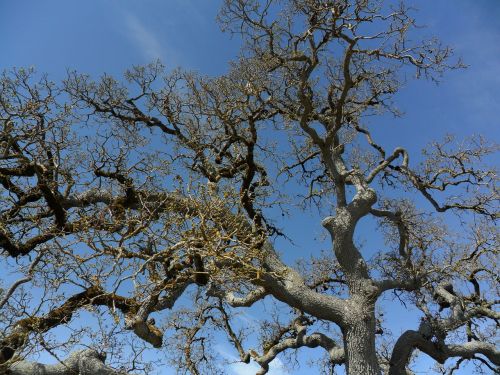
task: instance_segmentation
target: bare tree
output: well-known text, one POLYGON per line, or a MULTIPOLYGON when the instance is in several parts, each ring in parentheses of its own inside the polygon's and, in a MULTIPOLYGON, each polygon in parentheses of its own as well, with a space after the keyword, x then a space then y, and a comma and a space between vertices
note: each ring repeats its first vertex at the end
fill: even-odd
MULTIPOLYGON (((289 355, 303 347, 323 349, 325 372, 343 365, 348 374, 409 374, 412 360, 421 351, 441 365, 453 357, 457 361, 442 370, 451 373, 468 361, 476 362, 479 370, 497 371, 500 353, 494 343, 498 320, 498 235, 495 225, 498 214, 497 174, 483 163, 497 148, 478 136, 460 144, 451 137, 431 145, 414 165, 405 147, 387 150, 382 139, 375 139, 365 119, 370 116, 397 111, 391 102, 406 73, 437 80, 445 70, 463 67, 452 59, 452 51, 435 40, 416 42, 409 36, 416 25, 405 5, 392 8, 377 0, 225 0, 219 19, 225 30, 240 35, 244 47, 226 75, 212 78, 178 70, 166 74, 159 63, 126 71, 124 84, 107 75, 98 80, 73 72, 60 86, 23 69, 5 72, 0 80, 0 243, 4 266, 17 275, 0 295, 0 367, 13 374, 108 374, 149 372, 139 359, 145 347, 163 348, 180 373, 204 374, 222 372, 211 342, 225 335, 244 363, 256 362, 264 375, 277 355, 289 355), (275 239, 287 235, 286 216, 318 209, 332 250, 298 266, 283 263, 275 239), (421 313, 421 323, 396 337, 386 330, 376 302, 388 291, 421 313), (233 314, 265 299, 288 309, 264 317, 259 346, 252 347, 233 314), (361 219, 376 220, 386 245, 369 260, 353 239, 361 219), (50 366, 23 359, 43 349, 52 353, 69 352, 80 343, 87 347, 50 366), (125 345, 112 337, 131 331, 141 340, 125 345), (61 327, 71 327, 71 339, 59 339, 50 333, 61 327), (103 350, 117 358, 114 369, 104 364, 103 350), (75 324, 84 313, 93 316, 97 323, 75 324)), ((371 244, 371 233, 364 233, 368 248, 371 244)))

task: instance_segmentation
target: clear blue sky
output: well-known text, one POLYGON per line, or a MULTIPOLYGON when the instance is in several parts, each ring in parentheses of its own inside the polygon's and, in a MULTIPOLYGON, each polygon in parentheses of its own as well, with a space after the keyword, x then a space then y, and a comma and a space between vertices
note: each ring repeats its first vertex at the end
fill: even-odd
MULTIPOLYGON (((68 68, 96 75, 107 73, 118 75, 133 64, 143 64, 159 58, 169 67, 181 66, 208 74, 217 74, 225 71, 228 61, 238 51, 238 40, 220 32, 214 20, 221 0, 89 0, 85 1, 67 0, 0 0, 0 69, 16 66, 35 66, 39 72, 48 72, 53 79, 63 78, 68 68)), ((446 75, 442 84, 436 87, 426 81, 410 85, 401 92, 399 105, 408 115, 400 122, 403 135, 410 136, 414 145, 422 145, 435 136, 436 131, 440 134, 448 132, 467 134, 474 132, 491 133, 494 127, 500 88, 500 3, 496 0, 471 1, 467 0, 411 0, 420 11, 417 19, 428 27, 421 32, 430 35, 437 35, 445 42, 453 46, 470 66, 468 70, 446 75)))
MULTIPOLYGON (((39 72, 48 72, 51 79, 58 80, 64 77, 69 68, 97 76, 105 72, 118 76, 127 68, 134 64, 143 64, 159 58, 170 68, 180 66, 211 75, 224 73, 228 62, 238 51, 238 40, 220 32, 215 19, 221 0, 0 0, 0 70, 16 67, 34 66, 39 72)), ((480 133, 499 141, 500 76, 500 0, 411 0, 418 9, 417 20, 428 27, 421 32, 426 35, 435 35, 454 48, 469 66, 467 70, 447 74, 439 86, 424 81, 410 82, 397 97, 399 106, 406 114, 402 119, 392 120, 380 128, 384 131, 391 130, 391 135, 385 139, 388 148, 401 145, 417 152, 430 141, 447 133, 454 133, 463 136, 480 133)), ((305 255, 303 248, 308 248, 309 238, 294 238, 297 246, 288 248, 286 256, 289 260, 305 255)), ((290 222, 287 228, 292 234, 295 227, 309 226, 314 236, 322 231, 317 222, 308 221, 302 217, 290 222)), ((244 374, 243 370, 234 369, 235 373, 244 374)), ((401 329, 395 324, 393 333, 401 329)), ((279 374, 282 370, 275 370, 274 374, 279 374)))

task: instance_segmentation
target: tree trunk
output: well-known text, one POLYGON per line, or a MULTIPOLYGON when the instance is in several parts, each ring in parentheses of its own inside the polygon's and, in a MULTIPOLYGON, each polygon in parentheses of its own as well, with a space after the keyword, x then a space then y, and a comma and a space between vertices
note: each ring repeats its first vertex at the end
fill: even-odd
POLYGON ((372 313, 371 316, 365 316, 364 319, 357 320, 348 328, 344 332, 344 343, 346 363, 346 371, 348 375, 379 375, 381 374, 376 353, 375 344, 375 329, 376 323, 374 315, 372 313))

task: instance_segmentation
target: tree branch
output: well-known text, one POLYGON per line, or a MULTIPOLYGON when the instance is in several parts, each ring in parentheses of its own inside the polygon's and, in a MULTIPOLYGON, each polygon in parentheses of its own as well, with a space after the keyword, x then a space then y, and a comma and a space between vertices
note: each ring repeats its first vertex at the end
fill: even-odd
POLYGON ((47 365, 23 360, 15 363, 8 368, 8 374, 15 375, 73 375, 77 374, 82 375, 123 375, 127 372, 118 371, 104 364, 105 357, 94 350, 88 349, 74 352, 65 360, 59 364, 47 365))

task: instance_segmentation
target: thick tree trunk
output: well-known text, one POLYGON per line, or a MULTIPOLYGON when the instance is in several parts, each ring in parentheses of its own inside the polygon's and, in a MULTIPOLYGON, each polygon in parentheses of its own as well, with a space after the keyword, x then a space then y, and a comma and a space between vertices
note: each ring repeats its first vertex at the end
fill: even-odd
POLYGON ((344 331, 344 343, 346 363, 346 372, 350 375, 379 375, 381 374, 376 353, 375 344, 375 327, 376 323, 374 315, 364 319, 355 321, 349 328, 344 331))

